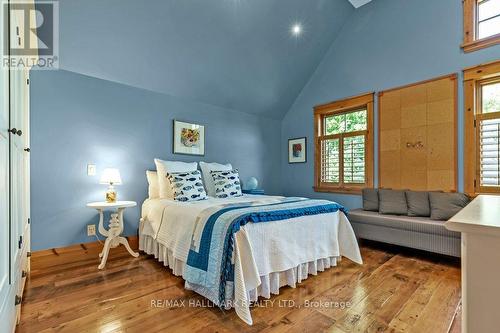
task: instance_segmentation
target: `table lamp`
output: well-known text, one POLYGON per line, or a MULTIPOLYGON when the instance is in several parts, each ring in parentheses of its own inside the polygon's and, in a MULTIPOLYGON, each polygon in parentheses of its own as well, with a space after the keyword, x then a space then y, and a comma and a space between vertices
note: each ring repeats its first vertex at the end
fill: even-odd
POLYGON ((250 177, 246 183, 246 187, 245 189, 249 190, 253 190, 257 189, 258 185, 258 180, 254 177, 250 177))
POLYGON ((109 184, 109 186, 106 192, 106 202, 111 203, 112 203, 116 202, 117 194, 115 188, 114 190, 114 185, 118 185, 122 184, 122 183, 119 170, 115 168, 106 168, 103 172, 100 179, 100 184, 109 184))

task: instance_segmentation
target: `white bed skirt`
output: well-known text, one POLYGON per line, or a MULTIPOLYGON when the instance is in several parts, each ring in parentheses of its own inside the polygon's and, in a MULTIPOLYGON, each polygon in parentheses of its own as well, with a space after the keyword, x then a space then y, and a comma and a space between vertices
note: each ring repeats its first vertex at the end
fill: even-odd
MULTIPOLYGON (((336 265, 340 261, 341 257, 332 257, 328 258, 321 258, 314 261, 306 262, 284 271, 278 272, 273 272, 267 275, 260 276, 261 284, 255 289, 249 291, 249 301, 257 301, 258 297, 270 298, 272 294, 278 295, 280 287, 287 286, 295 288, 297 284, 308 278, 308 275, 314 275, 336 265)), ((178 276, 182 276, 185 263, 178 259, 174 258, 171 250, 159 243, 153 238, 142 233, 139 237, 139 249, 150 255, 153 255, 160 262, 171 269, 174 275, 178 276)))

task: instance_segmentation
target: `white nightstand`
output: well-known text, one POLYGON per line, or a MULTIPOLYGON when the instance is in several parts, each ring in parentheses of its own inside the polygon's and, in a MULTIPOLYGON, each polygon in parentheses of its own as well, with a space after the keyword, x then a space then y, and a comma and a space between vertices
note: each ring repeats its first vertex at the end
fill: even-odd
POLYGON ((100 202, 87 203, 87 207, 93 208, 98 211, 100 216, 98 229, 100 234, 107 237, 102 251, 98 256, 103 259, 98 267, 100 269, 104 268, 108 257, 109 249, 116 247, 120 244, 123 244, 129 253, 134 257, 138 257, 139 253, 134 252, 130 247, 126 238, 119 235, 123 232, 123 211, 128 207, 132 207, 136 206, 136 202, 132 201, 118 201, 114 203, 100 202), (108 231, 103 226, 104 209, 116 209, 116 213, 112 213, 108 231))

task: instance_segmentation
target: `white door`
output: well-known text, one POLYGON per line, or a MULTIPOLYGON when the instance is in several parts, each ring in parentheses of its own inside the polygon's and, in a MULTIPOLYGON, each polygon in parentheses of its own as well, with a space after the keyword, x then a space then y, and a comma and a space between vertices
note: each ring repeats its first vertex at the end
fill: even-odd
MULTIPOLYGON (((7 305, 5 302, 12 301, 8 299, 10 269, 9 262, 9 209, 10 205, 9 198, 9 107, 9 86, 8 71, 0 67, 0 309, 5 309, 7 305)), ((2 57, 5 53, 4 46, 4 34, 0 32, 0 50, 2 57)), ((0 17, 5 17, 4 8, 3 3, 0 7, 0 17)))
POLYGON ((27 154, 24 149, 26 148, 25 138, 27 134, 26 126, 27 122, 27 92, 26 71, 22 69, 11 70, 10 83, 10 93, 11 97, 10 110, 10 146, 11 208, 11 264, 13 268, 19 267, 21 258, 21 252, 22 246, 26 240, 25 230, 26 232, 28 218, 26 208, 27 199, 26 194, 26 162, 25 155, 27 154))
MULTIPOLYGON (((26 253, 29 249, 29 227, 28 223, 29 211, 29 154, 26 150, 29 145, 29 89, 27 80, 30 71, 23 68, 5 70, 0 63, 0 332, 11 331, 16 315, 20 313, 20 305, 14 306, 19 303, 19 298, 22 294, 23 280, 22 270, 29 268, 26 253)), ((23 36, 22 29, 15 29, 22 20, 17 15, 9 15, 11 25, 10 31, 23 36)), ((6 45, 4 31, 0 31, 0 50, 3 61, 9 53, 3 49, 6 45)), ((5 2, 0 4, 0 16, 3 20, 7 16, 5 2)), ((11 42, 16 37, 9 34, 11 42)), ((14 40, 19 43, 18 39, 14 40)))
POLYGON ((27 69, 24 73, 24 87, 25 92, 24 96, 25 102, 24 102, 23 127, 23 138, 22 143, 23 147, 23 180, 24 178, 22 196, 24 215, 24 232, 26 251, 31 251, 31 243, 30 226, 29 224, 31 215, 30 208, 30 153, 30 101, 29 72, 27 69))
MULTIPOLYGON (((29 114, 29 89, 27 81, 28 75, 28 70, 22 67, 10 69, 10 134, 10 218, 10 248, 11 280, 17 279, 18 272, 21 267, 23 245, 27 241, 28 225, 28 214, 27 208, 29 200, 26 189, 29 185, 26 172, 27 160, 26 156, 28 124, 29 114)), ((11 47, 22 46, 24 36, 23 27, 24 15, 15 11, 10 14, 11 30, 11 47)))

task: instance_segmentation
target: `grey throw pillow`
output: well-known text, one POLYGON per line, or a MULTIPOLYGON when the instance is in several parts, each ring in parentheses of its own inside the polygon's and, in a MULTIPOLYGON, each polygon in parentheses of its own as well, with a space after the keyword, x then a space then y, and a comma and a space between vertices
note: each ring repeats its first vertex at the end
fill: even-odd
POLYGON ((431 212, 429 198, 429 192, 423 191, 405 191, 408 209, 408 216, 430 217, 431 212))
POLYGON ((379 213, 383 214, 400 215, 407 215, 408 210, 407 207, 405 192, 404 190, 400 190, 378 189, 379 199, 379 213))
POLYGON ((431 211, 431 216, 430 216, 432 220, 447 220, 457 213, 469 203, 470 201, 469 197, 465 194, 461 193, 450 193, 430 192, 429 195, 431 211))
POLYGON ((362 190, 363 210, 370 211, 379 211, 379 204, 378 189, 365 188, 362 190))

